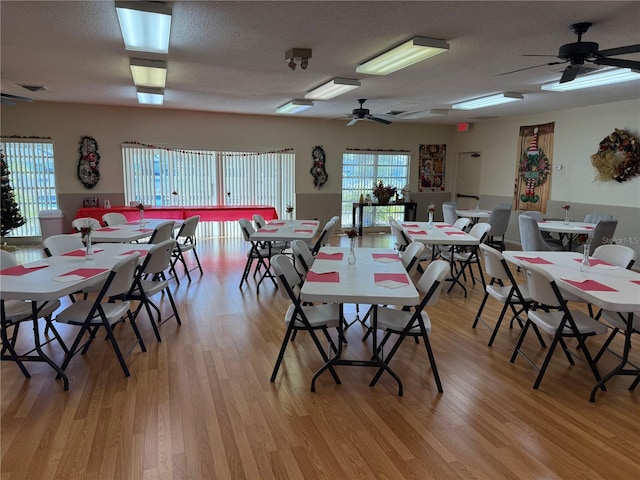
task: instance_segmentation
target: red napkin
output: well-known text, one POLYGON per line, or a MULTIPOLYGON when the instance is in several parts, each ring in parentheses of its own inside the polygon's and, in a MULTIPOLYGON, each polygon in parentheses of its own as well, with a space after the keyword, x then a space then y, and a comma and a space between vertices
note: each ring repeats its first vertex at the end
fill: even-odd
POLYGON ((284 226, 285 224, 285 222, 269 222, 268 224, 272 226, 284 226))
POLYGON ((566 279, 562 279, 563 281, 572 285, 582 290, 587 291, 607 291, 614 292, 618 290, 610 287, 593 280, 587 280, 582 282, 578 281, 574 281, 566 279))
POLYGON ((340 281, 338 272, 316 273, 312 271, 307 272, 306 281, 313 282, 322 282, 337 283, 340 281))
POLYGON ((0 275, 20 276, 24 275, 33 271, 39 270, 43 268, 47 268, 48 265, 31 268, 26 268, 21 265, 11 267, 1 270, 0 271, 0 275))
POLYGON ((316 254, 316 259, 321 260, 342 260, 343 258, 343 254, 342 252, 330 253, 318 252, 317 256, 316 254))
POLYGON ((640 280, 632 280, 631 282, 635 284, 640 285, 640 280))
POLYGON ((454 226, 447 224, 443 224, 445 225, 436 225, 437 228, 451 228, 454 226))
POLYGON ((419 228, 419 225, 417 224, 407 224, 403 223, 402 226, 408 228, 419 228))
POLYGON ((318 224, 318 222, 302 222, 302 225, 310 225, 314 226, 318 224))
POLYGON ((310 229, 296 229, 295 228, 294 233, 311 233, 314 231, 310 229))
POLYGON ((409 284, 409 280, 406 274, 402 273, 374 273, 374 282, 376 283, 381 282, 386 280, 390 280, 401 283, 409 284))
POLYGON ((148 254, 148 250, 130 250, 119 255, 127 255, 135 253, 139 253, 139 256, 142 257, 146 256, 148 254))
POLYGON ((400 257, 396 254, 392 253, 373 253, 372 255, 374 259, 383 258, 388 258, 400 261, 400 257))
POLYGON ((515 258, 519 259, 519 260, 534 264, 552 264, 552 262, 551 262, 539 257, 533 257, 515 256, 515 258))
MULTIPOLYGON (((590 258, 589 261, 590 266, 604 265, 607 266, 613 266, 613 265, 609 263, 599 259, 590 258)), ((582 259, 575 258, 574 260, 581 263, 582 259)))
POLYGON ((61 275, 59 276, 76 275, 80 276, 84 278, 89 278, 100 274, 108 270, 107 269, 97 268, 79 268, 61 275))
MULTIPOLYGON (((86 249, 77 249, 61 254, 61 256, 68 256, 81 257, 86 255, 86 249)), ((94 253, 98 253, 104 251, 101 249, 94 249, 94 253)))
POLYGON ((151 229, 143 228, 141 229, 139 229, 135 230, 143 233, 153 232, 155 230, 151 229))
POLYGON ((584 226, 585 229, 590 229, 588 230, 593 229, 595 228, 592 226, 584 226))
POLYGON ((262 228, 258 230, 260 231, 258 232, 263 233, 274 233, 278 232, 278 229, 274 229, 262 228))
MULTIPOLYGON (((117 228, 108 227, 104 227, 102 228, 96 229, 96 231, 103 232, 117 231, 119 229, 117 228)), ((137 225, 137 222, 136 223, 137 225)))
POLYGON ((408 230, 407 233, 412 234, 420 234, 427 235, 427 232, 423 230, 408 230))
POLYGON ((448 235, 466 235, 466 233, 461 231, 446 231, 448 232, 443 232, 446 233, 448 235))

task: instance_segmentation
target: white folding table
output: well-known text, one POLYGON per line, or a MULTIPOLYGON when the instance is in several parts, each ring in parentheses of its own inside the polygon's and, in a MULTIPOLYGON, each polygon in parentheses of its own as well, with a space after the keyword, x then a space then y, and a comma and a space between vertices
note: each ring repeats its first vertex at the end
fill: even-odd
POLYGON ((420 300, 419 294, 395 251, 391 249, 371 248, 355 248, 356 264, 349 264, 347 259, 349 252, 349 248, 322 247, 309 271, 300 293, 300 299, 305 302, 328 303, 340 303, 340 313, 338 351, 328 362, 317 371, 312 380, 311 391, 315 391, 315 380, 326 370, 335 365, 370 366, 385 369, 399 384, 399 395, 402 395, 402 383, 398 375, 377 355, 377 305, 416 306, 420 300), (367 304, 372 305, 371 321, 373 358, 364 360, 342 359, 344 325, 343 306, 345 304, 367 304))
POLYGON ((540 230, 552 233, 558 233, 560 236, 567 235, 568 239, 567 249, 571 252, 575 239, 580 235, 587 235, 593 232, 596 224, 592 224, 583 222, 571 222, 567 223, 561 220, 539 220, 537 223, 540 230))

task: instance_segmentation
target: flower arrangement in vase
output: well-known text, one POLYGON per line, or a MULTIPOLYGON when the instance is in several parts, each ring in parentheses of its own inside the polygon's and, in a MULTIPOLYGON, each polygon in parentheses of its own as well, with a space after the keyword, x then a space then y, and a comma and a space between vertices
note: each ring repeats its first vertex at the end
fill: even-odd
POLYGON ((564 223, 567 225, 569 225, 570 221, 570 207, 571 207, 569 203, 566 204, 565 204, 561 207, 565 212, 565 216, 564 223))
POLYGON ((145 208, 143 204, 142 203, 138 203, 136 206, 136 207, 139 211, 140 217, 140 222, 139 220, 140 225, 143 225, 144 223, 144 212, 145 208))
POLYGON ((286 213, 288 218, 289 228, 292 228, 293 226, 293 215, 294 207, 290 204, 288 204, 285 209, 286 213))
POLYGON ((80 229, 81 237, 84 242, 86 246, 85 255, 85 259, 90 260, 94 258, 94 252, 91 240, 91 234, 93 230, 92 225, 88 223, 83 225, 80 229))
POLYGON ((433 226, 434 214, 436 210, 435 204, 429 204, 428 207, 428 215, 429 213, 428 222, 430 227, 432 227, 433 226))
POLYGON ((397 194, 397 188, 389 185, 385 186, 382 180, 379 180, 377 184, 374 185, 373 193, 377 200, 380 205, 387 205, 392 197, 397 194))
POLYGON ((350 240, 350 249, 348 257, 348 264, 356 264, 355 250, 354 252, 356 239, 358 236, 358 231, 354 228, 351 229, 347 230, 346 229, 345 233, 350 240))

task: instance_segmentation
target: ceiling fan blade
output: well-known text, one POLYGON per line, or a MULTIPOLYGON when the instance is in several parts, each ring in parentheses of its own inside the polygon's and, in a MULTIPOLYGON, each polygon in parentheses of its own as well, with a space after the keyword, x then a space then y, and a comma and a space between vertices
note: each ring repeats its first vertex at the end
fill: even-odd
POLYGON ((603 65, 624 68, 629 68, 633 69, 640 70, 640 62, 638 61, 627 60, 619 59, 605 58, 597 59, 592 62, 598 65, 603 65))
POLYGON ((25 102, 31 103, 34 101, 33 100, 27 97, 26 97, 10 94, 1 93, 1 97, 4 98, 11 100, 17 100, 25 102))
POLYGON ((387 125, 392 123, 392 122, 381 118, 370 115, 369 115, 365 118, 387 125))
POLYGON ((359 118, 353 118, 348 124, 347 122, 347 126, 351 126, 358 122, 359 118))
POLYGON ((1 97, 0 98, 0 103, 4 105, 11 106, 15 106, 16 104, 16 103, 3 96, 1 97))
POLYGON ((635 45, 631 45, 615 48, 603 50, 599 50, 598 54, 604 57, 621 55, 625 54, 636 53, 640 52, 640 43, 635 45))
POLYGON ((570 65, 565 69, 559 82, 560 84, 565 83, 573 81, 579 73, 580 69, 570 65))
POLYGON ((553 62, 537 65, 511 71, 495 75, 497 76, 501 76, 510 74, 523 71, 541 67, 543 66, 547 66, 561 64, 567 63, 565 61, 561 62, 560 61, 556 62, 553 62))

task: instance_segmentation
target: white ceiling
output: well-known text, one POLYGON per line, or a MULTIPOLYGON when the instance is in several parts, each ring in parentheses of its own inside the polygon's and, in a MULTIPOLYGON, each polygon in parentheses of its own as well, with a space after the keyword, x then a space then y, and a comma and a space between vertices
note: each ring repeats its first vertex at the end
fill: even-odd
MULTIPOLYGON (((468 112, 458 111, 411 121, 429 123, 478 122, 483 118, 521 115, 640 98, 640 81, 567 93, 542 92, 539 85, 559 79, 562 66, 545 66, 504 76, 496 74, 558 60, 554 57, 526 57, 522 54, 556 54, 560 46, 578 39, 567 27, 572 23, 588 21, 594 23, 582 40, 598 42, 601 50, 640 42, 640 2, 579 1, 443 2, 360 1, 350 2, 283 2, 253 1, 199 2, 183 1, 167 2, 173 9, 169 55, 162 56, 125 51, 113 1, 0 1, 1 29, 1 92, 29 96, 37 102, 63 102, 126 106, 138 106, 128 63, 130 57, 157 59, 164 58, 169 63, 164 107, 143 107, 266 115, 274 115, 276 108, 334 77, 359 78, 363 87, 331 100, 315 102, 315 107, 297 116, 329 119, 344 116, 357 107, 357 98, 368 98, 366 105, 374 115, 394 111, 410 112, 448 108, 455 102, 501 92, 524 93, 525 101, 468 112), (415 36, 445 39, 450 45, 450 51, 384 77, 355 74, 355 68, 364 61, 415 36), (285 61, 285 52, 294 47, 314 50, 307 70, 290 71, 285 61), (20 85, 45 85, 48 91, 31 93, 20 85)), ((640 53, 615 58, 640 59, 640 53)))

